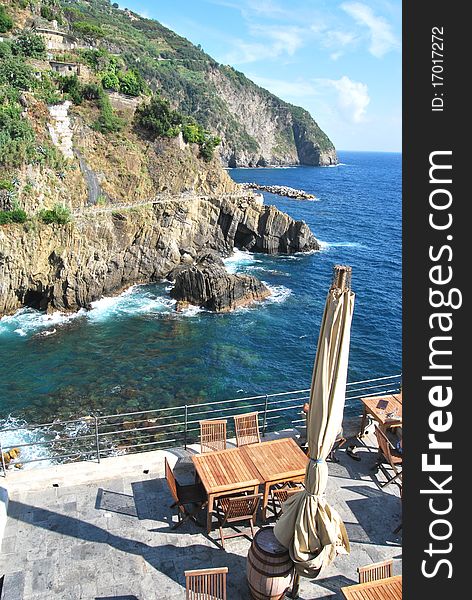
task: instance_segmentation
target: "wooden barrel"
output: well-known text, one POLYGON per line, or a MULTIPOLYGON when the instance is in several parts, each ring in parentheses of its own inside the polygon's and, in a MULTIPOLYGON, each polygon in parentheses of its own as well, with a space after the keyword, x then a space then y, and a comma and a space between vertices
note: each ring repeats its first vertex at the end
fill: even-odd
POLYGON ((254 600, 281 600, 291 585, 294 572, 294 565, 286 548, 279 543, 274 534, 273 527, 268 527, 259 530, 254 537, 247 558, 247 579, 251 595, 254 600))

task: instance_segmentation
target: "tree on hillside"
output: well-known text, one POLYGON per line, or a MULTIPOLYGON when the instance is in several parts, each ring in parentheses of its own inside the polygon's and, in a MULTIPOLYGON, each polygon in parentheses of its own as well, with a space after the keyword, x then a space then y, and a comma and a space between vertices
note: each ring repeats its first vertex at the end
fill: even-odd
POLYGON ((24 32, 18 36, 12 45, 12 51, 14 55, 32 58, 41 59, 46 57, 46 47, 43 39, 41 36, 31 33, 24 32))

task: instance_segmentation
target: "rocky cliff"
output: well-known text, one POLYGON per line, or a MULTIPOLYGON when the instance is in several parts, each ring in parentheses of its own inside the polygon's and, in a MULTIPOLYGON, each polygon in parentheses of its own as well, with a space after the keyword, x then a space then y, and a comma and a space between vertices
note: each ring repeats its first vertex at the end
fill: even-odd
POLYGON ((7 314, 25 305, 48 310, 74 311, 105 295, 112 295, 133 284, 161 280, 183 263, 190 264, 205 251, 212 250, 223 256, 228 255, 234 247, 245 248, 271 253, 306 251, 320 248, 318 243, 304 222, 297 222, 274 207, 261 205, 254 197, 234 198, 189 196, 123 210, 84 213, 65 225, 49 225, 36 221, 0 227, 0 315, 7 314))
POLYGON ((171 296, 178 301, 178 309, 182 309, 189 304, 202 307, 215 312, 227 312, 266 298, 271 294, 270 290, 254 276, 243 274, 233 274, 227 272, 223 261, 217 254, 207 252, 199 258, 194 265, 177 268, 172 275, 175 281, 175 285, 171 291, 171 296))

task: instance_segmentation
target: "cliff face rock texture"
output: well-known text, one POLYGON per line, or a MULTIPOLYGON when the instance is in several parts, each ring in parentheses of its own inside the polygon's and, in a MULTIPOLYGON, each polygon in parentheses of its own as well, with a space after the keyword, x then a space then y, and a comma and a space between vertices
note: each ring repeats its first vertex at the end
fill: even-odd
POLYGON ((223 163, 231 167, 246 166, 293 165, 299 164, 315 166, 323 166, 338 163, 334 146, 306 110, 288 104, 255 84, 241 73, 235 71, 229 67, 210 68, 208 75, 210 81, 214 86, 217 94, 235 121, 220 131, 212 122, 207 123, 223 137, 220 152, 223 163))
POLYGON ((270 253, 316 250, 320 245, 304 222, 298 222, 271 206, 264 206, 250 197, 238 199, 190 196, 124 210, 103 212, 99 215, 85 213, 66 225, 47 225, 38 221, 0 227, 0 315, 8 314, 25 305, 46 310, 74 311, 103 296, 115 294, 132 284, 161 280, 182 263, 189 264, 204 252, 212 250, 222 256, 229 255, 235 246, 270 253))
POLYGON ((179 269, 175 277, 175 284, 171 292, 171 296, 178 301, 178 306, 183 307, 188 304, 199 306, 215 312, 225 312, 262 300, 270 295, 270 290, 255 277, 241 274, 231 274, 226 271, 223 260, 213 253, 208 253, 200 257, 194 265, 179 269))

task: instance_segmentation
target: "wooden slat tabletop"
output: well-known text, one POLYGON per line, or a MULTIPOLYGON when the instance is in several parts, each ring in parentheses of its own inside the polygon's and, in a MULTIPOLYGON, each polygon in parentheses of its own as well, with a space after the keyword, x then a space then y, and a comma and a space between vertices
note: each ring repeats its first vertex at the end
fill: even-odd
POLYGON ((252 465, 240 448, 234 448, 220 451, 212 452, 196 455, 192 457, 196 470, 204 487, 208 494, 213 494, 228 491, 235 490, 242 487, 258 486, 261 482, 258 472, 252 465))
POLYGON ((388 578, 341 588, 341 590, 346 600, 402 600, 402 576, 400 575, 388 578))
POLYGON ((308 461, 307 457, 292 438, 284 438, 277 440, 270 441, 244 446, 241 448, 246 454, 254 465, 259 473, 263 482, 279 480, 285 479, 289 481, 291 477, 298 477, 304 475, 308 461))
POLYGON ((402 420, 402 402, 397 397, 398 395, 389 394, 389 395, 361 398, 361 400, 369 413, 373 415, 375 419, 383 425, 390 424, 401 424, 402 420), (389 418, 387 415, 392 412, 395 412, 395 418, 389 418))

